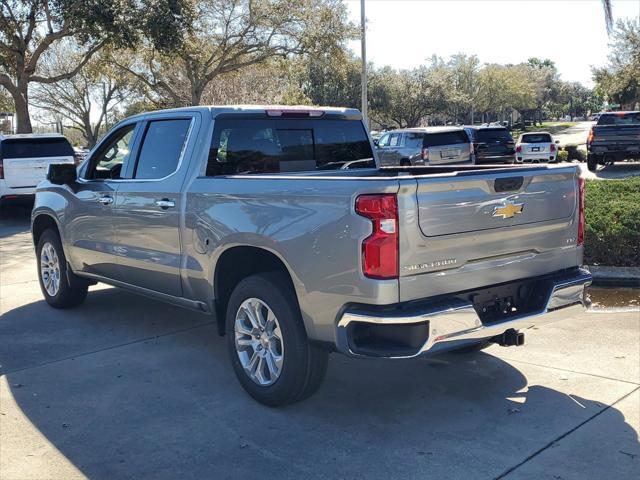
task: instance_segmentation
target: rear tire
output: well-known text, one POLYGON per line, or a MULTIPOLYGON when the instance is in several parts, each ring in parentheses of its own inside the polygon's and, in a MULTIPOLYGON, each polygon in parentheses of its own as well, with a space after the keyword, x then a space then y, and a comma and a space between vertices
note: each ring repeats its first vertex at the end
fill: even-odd
POLYGON ((40 236, 36 250, 39 284, 46 301, 50 305, 55 308, 62 309, 70 308, 80 305, 86 298, 88 290, 88 282, 74 274, 69 269, 59 235, 53 229, 47 229, 40 236))
POLYGON ((282 406, 305 399, 317 391, 325 377, 328 361, 328 352, 311 345, 307 336, 294 292, 284 274, 272 272, 253 275, 244 279, 235 288, 228 303, 226 318, 226 328, 229 353, 236 376, 245 390, 257 401, 268 406, 282 406))
POLYGON ((587 160, 587 164, 588 170, 594 172, 597 170, 597 166, 599 162, 599 158, 593 155, 588 155, 587 160))

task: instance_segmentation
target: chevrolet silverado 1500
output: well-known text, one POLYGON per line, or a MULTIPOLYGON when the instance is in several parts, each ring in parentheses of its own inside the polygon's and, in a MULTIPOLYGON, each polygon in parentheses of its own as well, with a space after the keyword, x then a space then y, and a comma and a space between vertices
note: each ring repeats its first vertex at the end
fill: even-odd
POLYGON ((103 282, 215 316, 220 334, 226 334, 232 365, 241 384, 258 402, 280 406, 309 396, 321 385, 331 350, 355 357, 407 358, 454 350, 477 350, 492 342, 514 346, 523 343, 523 329, 580 313, 585 307, 584 287, 591 281, 588 272, 580 268, 583 252, 583 183, 575 166, 441 166, 378 168, 368 133, 357 110, 278 107, 196 107, 141 114, 118 123, 92 151, 77 170, 71 165, 51 165, 47 180, 38 187, 32 217, 32 230, 42 291, 48 304, 59 309, 83 303, 90 283, 103 282))

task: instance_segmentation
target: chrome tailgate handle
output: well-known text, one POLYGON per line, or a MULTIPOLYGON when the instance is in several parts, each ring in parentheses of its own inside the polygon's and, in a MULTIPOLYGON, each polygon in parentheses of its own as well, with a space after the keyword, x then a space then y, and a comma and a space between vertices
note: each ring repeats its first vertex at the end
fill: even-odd
POLYGON ((155 201, 155 205, 163 209, 166 209, 175 207, 175 202, 171 200, 167 199, 163 199, 161 200, 157 200, 155 201))

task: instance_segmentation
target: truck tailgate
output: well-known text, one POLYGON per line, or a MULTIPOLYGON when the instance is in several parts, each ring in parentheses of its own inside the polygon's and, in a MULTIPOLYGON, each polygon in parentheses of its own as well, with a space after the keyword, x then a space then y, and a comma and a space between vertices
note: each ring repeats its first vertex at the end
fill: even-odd
POLYGON ((400 296, 402 301, 465 290, 542 274, 575 266, 577 262, 576 246, 577 226, 577 169, 572 166, 558 168, 504 169, 449 176, 416 177, 412 188, 407 181, 401 188, 408 193, 413 188, 414 195, 401 196, 400 215, 406 207, 406 222, 401 221, 400 266, 400 296))
POLYGON ((596 149, 611 150, 615 150, 629 146, 640 146, 640 125, 612 125, 610 126, 598 126, 594 127, 594 139, 592 144, 596 149))
POLYGON ((63 156, 61 157, 14 158, 7 158, 3 160, 4 173, 6 185, 11 188, 30 187, 34 187, 46 178, 49 164, 75 163, 72 156, 63 156))

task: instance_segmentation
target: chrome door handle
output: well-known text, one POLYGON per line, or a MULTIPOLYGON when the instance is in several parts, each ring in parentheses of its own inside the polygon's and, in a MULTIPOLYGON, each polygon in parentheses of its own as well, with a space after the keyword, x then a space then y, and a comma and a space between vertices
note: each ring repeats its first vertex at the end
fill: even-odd
POLYGON ((167 199, 163 199, 161 200, 157 200, 155 201, 155 205, 163 209, 166 209, 175 207, 175 202, 167 199))
POLYGON ((97 201, 103 205, 109 205, 113 203, 114 201, 114 199, 110 196, 102 196, 97 199, 97 201))

